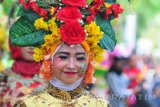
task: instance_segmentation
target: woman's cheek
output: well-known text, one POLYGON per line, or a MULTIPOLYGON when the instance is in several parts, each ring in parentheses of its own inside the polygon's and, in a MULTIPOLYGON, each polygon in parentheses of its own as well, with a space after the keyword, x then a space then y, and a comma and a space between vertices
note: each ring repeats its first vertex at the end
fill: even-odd
POLYGON ((56 63, 58 63, 62 62, 62 59, 57 57, 55 60, 56 63))
POLYGON ((87 69, 87 63, 84 61, 80 62, 79 61, 79 66, 80 72, 81 74, 85 74, 85 73, 87 69))

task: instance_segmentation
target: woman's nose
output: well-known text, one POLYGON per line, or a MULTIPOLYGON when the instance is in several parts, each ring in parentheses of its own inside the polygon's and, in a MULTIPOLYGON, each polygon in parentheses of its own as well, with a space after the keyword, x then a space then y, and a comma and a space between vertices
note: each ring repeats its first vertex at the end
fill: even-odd
POLYGON ((70 59, 67 65, 67 68, 71 69, 75 69, 76 68, 76 64, 74 60, 75 59, 70 59))

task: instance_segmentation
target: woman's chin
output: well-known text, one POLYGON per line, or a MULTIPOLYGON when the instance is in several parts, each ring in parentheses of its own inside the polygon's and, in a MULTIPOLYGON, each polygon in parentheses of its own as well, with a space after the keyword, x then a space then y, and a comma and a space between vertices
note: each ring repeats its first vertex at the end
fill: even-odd
POLYGON ((78 79, 64 79, 66 80, 61 80, 66 84, 71 84, 75 83, 78 79))

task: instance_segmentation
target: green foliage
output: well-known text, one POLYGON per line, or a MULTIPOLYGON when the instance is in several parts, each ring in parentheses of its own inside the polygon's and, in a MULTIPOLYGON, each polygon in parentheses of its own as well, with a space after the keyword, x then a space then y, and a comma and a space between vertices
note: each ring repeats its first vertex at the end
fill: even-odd
POLYGON ((49 4, 50 0, 36 0, 38 5, 39 6, 43 8, 49 8, 51 6, 49 4))
POLYGON ((115 46, 117 41, 115 37, 115 33, 109 21, 104 19, 103 16, 102 16, 99 14, 97 14, 95 20, 97 25, 99 25, 102 32, 103 30, 104 34, 102 40, 101 38, 99 45, 103 48, 108 50, 113 51, 113 50, 115 46))
POLYGON ((106 2, 110 4, 112 4, 116 3, 116 0, 103 0, 106 2))
POLYGON ((17 20, 12 26, 9 32, 10 34, 12 44, 20 46, 38 46, 44 42, 43 37, 44 39, 44 37, 47 32, 46 32, 42 30, 37 30, 34 25, 33 26, 35 20, 40 17, 39 16, 37 13, 33 12, 30 11, 30 12, 24 15, 17 20))
POLYGON ((92 1, 93 0, 87 0, 87 4, 90 5, 92 1))

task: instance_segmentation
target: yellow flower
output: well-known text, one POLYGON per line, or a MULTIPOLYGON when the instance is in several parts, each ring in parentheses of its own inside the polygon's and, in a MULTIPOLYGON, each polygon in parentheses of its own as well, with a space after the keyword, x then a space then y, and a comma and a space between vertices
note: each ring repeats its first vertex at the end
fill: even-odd
POLYGON ((55 8, 52 6, 50 10, 52 16, 55 12, 55 8))
POLYGON ((97 23, 93 22, 88 25, 84 26, 84 27, 87 31, 88 35, 88 39, 89 37, 93 37, 97 38, 98 41, 102 38, 103 34, 103 32, 101 32, 100 27, 95 24, 97 23))
POLYGON ((54 30, 55 31, 51 33, 53 34, 51 34, 53 38, 55 41, 59 41, 61 36, 60 31, 60 29, 58 28, 54 30))
POLYGON ((48 26, 46 22, 44 22, 43 17, 38 19, 37 19, 34 24, 34 25, 36 28, 36 29, 40 30, 38 29, 43 29, 47 31, 48 31, 48 26))
POLYGON ((43 60, 45 52, 46 51, 39 48, 34 48, 33 53, 34 51, 33 57, 35 61, 40 62, 42 60, 43 60))
POLYGON ((96 23, 95 22, 91 22, 89 25, 85 25, 84 27, 86 30, 88 34, 87 39, 86 40, 91 49, 91 50, 94 54, 93 55, 94 60, 98 62, 102 61, 103 60, 103 56, 101 55, 103 52, 103 50, 98 44, 100 40, 103 36, 104 32, 101 32, 100 27, 96 25, 96 23))
POLYGON ((111 6, 110 4, 106 3, 104 3, 105 7, 108 8, 111 6))
POLYGON ((58 29, 58 27, 56 23, 55 22, 56 17, 53 17, 52 19, 48 21, 48 25, 51 32, 53 32, 58 29))

